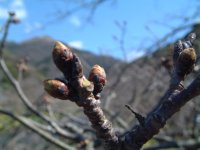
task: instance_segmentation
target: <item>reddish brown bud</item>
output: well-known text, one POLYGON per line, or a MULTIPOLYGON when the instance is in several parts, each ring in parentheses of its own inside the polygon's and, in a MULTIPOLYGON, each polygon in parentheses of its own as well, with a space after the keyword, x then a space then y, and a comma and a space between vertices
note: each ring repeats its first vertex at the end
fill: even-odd
POLYGON ((193 71, 196 60, 196 56, 197 58, 195 50, 192 48, 186 48, 188 49, 184 49, 180 54, 177 60, 176 68, 178 73, 178 74, 183 76, 190 73, 192 71, 193 71))
POLYGON ((58 68, 62 71, 66 79, 69 80, 71 78, 72 68, 72 63, 73 55, 70 49, 60 42, 57 41, 55 44, 54 48, 52 53, 54 62, 58 68))
POLYGON ((89 81, 93 82, 94 85, 94 89, 93 93, 94 95, 97 99, 101 96, 99 95, 105 85, 107 81, 106 78, 106 74, 104 69, 98 65, 94 65, 90 73, 89 77, 89 81))
POLYGON ((94 65, 90 72, 89 79, 89 80, 93 82, 97 75, 99 79, 100 78, 99 82, 101 82, 104 86, 107 81, 106 78, 106 74, 104 68, 102 68, 102 67, 98 65, 94 65))
POLYGON ((69 91, 69 89, 67 85, 59 80, 45 80, 44 83, 44 88, 47 93, 52 96, 56 98, 64 100, 68 99, 69 91))

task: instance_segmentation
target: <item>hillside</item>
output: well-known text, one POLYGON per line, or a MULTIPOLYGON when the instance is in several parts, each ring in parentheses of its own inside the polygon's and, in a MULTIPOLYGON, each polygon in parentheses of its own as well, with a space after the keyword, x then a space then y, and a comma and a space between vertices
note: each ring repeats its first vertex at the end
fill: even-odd
MULTIPOLYGON (((25 41, 21 43, 8 42, 7 46, 6 48, 17 57, 19 58, 24 57, 28 57, 30 64, 37 67, 40 71, 46 75, 51 75, 56 72, 52 60, 51 52, 55 42, 55 40, 49 37, 45 36, 43 37, 36 37, 32 39, 25 41)), ((100 56, 93 54, 90 52, 83 50, 72 49, 81 59, 83 63, 83 65, 85 69, 83 70, 89 70, 92 65, 97 64, 104 66, 104 68, 105 68, 107 72, 111 67, 112 63, 113 64, 123 63, 122 62, 118 60, 108 56, 100 56)))

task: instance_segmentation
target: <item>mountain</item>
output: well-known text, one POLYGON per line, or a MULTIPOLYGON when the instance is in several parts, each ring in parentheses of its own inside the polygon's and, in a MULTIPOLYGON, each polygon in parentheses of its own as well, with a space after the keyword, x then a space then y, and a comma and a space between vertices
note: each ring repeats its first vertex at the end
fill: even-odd
MULTIPOLYGON (((45 75, 48 75, 52 73, 55 73, 55 65, 53 65, 52 57, 51 54, 55 41, 55 40, 49 37, 45 36, 43 37, 36 37, 32 39, 19 43, 10 42, 8 43, 6 48, 9 50, 19 58, 24 57, 28 57, 30 64, 37 67, 41 72, 45 73, 45 75)), ((123 62, 112 57, 106 56, 101 55, 101 56, 93 54, 93 53, 83 50, 79 50, 72 48, 72 52, 73 50, 80 58, 82 62, 85 69, 85 70, 89 71, 89 70, 93 65, 98 64, 104 67, 107 72, 111 67, 112 65, 113 64, 123 63, 123 62)))

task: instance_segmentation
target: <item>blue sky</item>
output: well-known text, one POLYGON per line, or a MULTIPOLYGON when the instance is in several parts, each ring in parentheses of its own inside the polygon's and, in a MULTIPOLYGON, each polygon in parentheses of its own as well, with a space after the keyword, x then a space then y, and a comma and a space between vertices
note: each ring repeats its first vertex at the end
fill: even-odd
MULTIPOLYGON (((144 49, 154 43, 158 39, 162 38, 166 34, 171 31, 172 28, 179 26, 183 23, 183 17, 192 15, 197 9, 196 5, 200 3, 196 0, 176 0, 174 1, 170 0, 166 1, 162 0, 116 0, 116 2, 109 0, 98 7, 93 16, 92 21, 88 22, 86 20, 89 13, 87 10, 82 10, 72 14, 68 17, 57 20, 52 23, 47 23, 55 18, 58 12, 68 9, 72 9, 76 0, 57 0, 0 0, 0 24, 1 26, 7 17, 7 10, 15 10, 18 16, 21 20, 21 23, 12 27, 9 35, 9 39, 17 42, 21 42, 25 40, 30 39, 36 36, 49 36, 55 39, 68 43, 73 46, 87 50, 99 54, 107 54, 123 59, 123 56, 120 47, 119 42, 113 39, 113 36, 120 37, 121 33, 120 29, 117 27, 116 22, 122 24, 125 20, 126 24, 126 33, 124 37, 124 48, 129 60, 133 59, 143 54, 144 53, 144 49)), ((199 18, 197 17, 189 22, 199 22, 199 18)), ((184 31, 177 36, 182 35, 187 31, 184 31)), ((176 36, 170 40, 175 40, 176 36)))

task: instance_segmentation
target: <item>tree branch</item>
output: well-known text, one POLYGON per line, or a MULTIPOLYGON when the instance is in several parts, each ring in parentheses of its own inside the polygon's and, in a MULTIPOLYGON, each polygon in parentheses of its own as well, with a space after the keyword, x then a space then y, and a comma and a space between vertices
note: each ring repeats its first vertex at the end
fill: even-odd
POLYGON ((108 150, 136 150, 140 149, 143 145, 155 135, 158 134, 159 130, 164 127, 168 119, 178 111, 187 102, 200 94, 200 75, 191 83, 189 87, 185 89, 183 83, 186 76, 193 70, 196 59, 196 52, 192 47, 194 39, 193 33, 187 41, 178 41, 178 42, 174 49, 173 62, 174 60, 174 70, 172 75, 170 84, 169 89, 162 100, 156 108, 148 114, 146 118, 141 116, 133 111, 133 113, 142 118, 139 125, 136 125, 132 130, 127 132, 124 136, 118 137, 114 131, 112 127, 111 123, 105 116, 100 106, 99 94, 102 90, 106 82, 106 76, 104 70, 100 67, 96 65, 91 70, 89 77, 89 81, 84 77, 81 63, 79 59, 76 55, 72 53, 70 49, 61 43, 60 42, 56 42, 53 52, 53 58, 56 65, 65 76, 65 80, 45 80, 44 83, 45 90, 54 97, 64 100, 70 100, 75 103, 79 106, 83 108, 85 114, 88 118, 96 132, 98 138, 102 140, 108 150))
POLYGON ((149 113, 145 120, 145 122, 143 126, 142 125, 138 125, 136 126, 130 131, 124 137, 122 146, 124 150, 139 149, 149 140, 155 135, 158 134, 159 130, 165 126, 167 120, 178 111, 179 111, 182 106, 187 102, 200 94, 200 76, 199 76, 192 82, 188 88, 184 89, 183 82, 185 78, 186 74, 187 75, 193 70, 194 64, 196 61, 196 55, 195 51, 192 47, 191 43, 192 41, 186 41, 184 42, 179 41, 178 45, 175 47, 174 52, 174 71, 172 77, 170 86, 168 91, 165 97, 161 102, 153 111, 149 113), (191 44, 186 44, 188 42, 191 44), (184 45, 188 46, 184 47, 184 45))
POLYGON ((32 104, 28 98, 24 93, 21 87, 19 82, 15 79, 9 70, 7 66, 3 57, 3 48, 4 50, 6 40, 11 23, 14 23, 13 18, 14 20, 13 15, 10 15, 10 16, 6 24, 4 32, 0 45, 0 66, 6 76, 13 86, 21 100, 27 108, 30 111, 42 119, 47 123, 53 128, 55 129, 56 133, 68 139, 70 139, 74 141, 78 141, 76 140, 79 139, 80 135, 77 135, 71 134, 60 127, 57 123, 47 116, 37 110, 37 108, 32 104))
POLYGON ((0 113, 1 113, 10 117, 13 118, 13 119, 18 121, 25 126, 30 129, 35 133, 36 133, 51 143, 54 144, 59 147, 66 150, 76 150, 76 149, 70 146, 65 143, 64 143, 59 140, 55 138, 47 132, 46 132, 43 130, 34 125, 30 120, 22 116, 19 116, 7 111, 0 108, 0 113))
POLYGON ((85 138, 82 134, 75 132, 69 132, 60 127, 58 124, 49 117, 42 113, 38 111, 36 107, 32 104, 28 98, 24 93, 20 85, 19 81, 16 80, 11 73, 8 68, 6 64, 3 56, 3 52, 5 45, 6 40, 11 23, 16 23, 16 19, 14 16, 16 15, 13 13, 9 13, 10 16, 7 21, 4 30, 5 28, 3 35, 0 45, 0 66, 3 71, 5 75, 13 86, 21 100, 23 102, 27 109, 47 123, 50 127, 37 122, 24 117, 15 115, 12 113, 4 110, 0 110, 0 112, 5 114, 8 115, 14 119, 18 121, 45 139, 63 149, 70 150, 74 150, 76 149, 64 143, 58 139, 53 136, 52 135, 52 134, 56 134, 77 143, 81 142, 85 140, 85 138))

